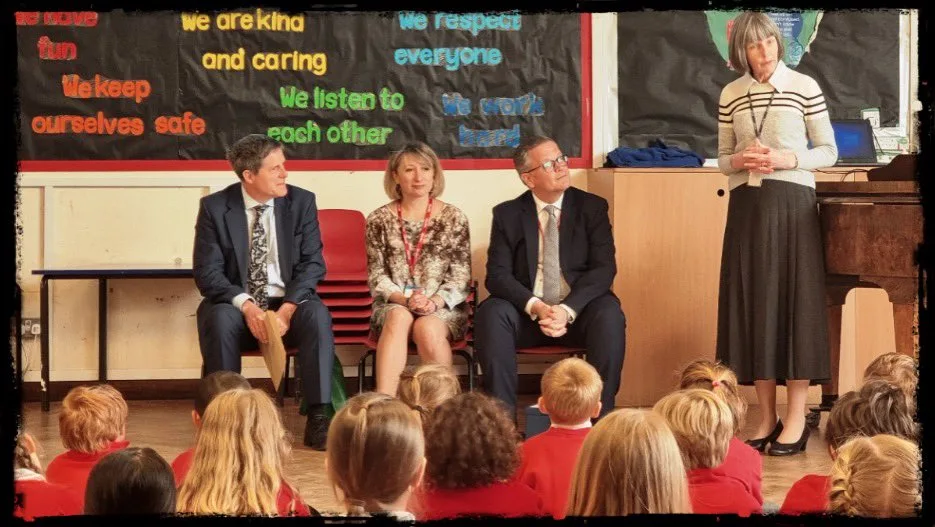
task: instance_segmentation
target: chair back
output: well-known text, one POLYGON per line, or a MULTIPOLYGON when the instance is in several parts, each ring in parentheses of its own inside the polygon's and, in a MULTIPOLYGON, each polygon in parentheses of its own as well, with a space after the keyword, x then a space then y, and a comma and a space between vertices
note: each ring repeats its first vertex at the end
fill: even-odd
POLYGON ((323 255, 327 270, 326 280, 338 280, 357 279, 361 274, 366 281, 367 267, 365 232, 366 221, 364 215, 360 211, 344 209, 319 209, 318 214, 323 250, 323 255))

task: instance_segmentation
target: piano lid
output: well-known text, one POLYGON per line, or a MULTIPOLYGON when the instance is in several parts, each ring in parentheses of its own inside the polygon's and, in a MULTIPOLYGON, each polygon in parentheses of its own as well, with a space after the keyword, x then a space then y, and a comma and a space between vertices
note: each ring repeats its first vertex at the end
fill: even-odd
POLYGON ((916 180, 917 154, 900 154, 893 158, 888 165, 881 167, 868 170, 867 177, 869 181, 911 181, 916 180))

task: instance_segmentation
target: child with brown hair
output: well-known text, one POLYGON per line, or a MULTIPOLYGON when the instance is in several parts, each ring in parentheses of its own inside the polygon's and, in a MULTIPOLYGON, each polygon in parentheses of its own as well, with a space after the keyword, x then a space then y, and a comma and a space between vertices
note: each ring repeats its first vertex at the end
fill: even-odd
POLYGON ((128 411, 127 403, 118 390, 108 385, 103 384, 91 386, 78 386, 69 391, 63 401, 59 416, 59 433, 63 444, 67 450, 53 459, 47 467, 46 476, 50 482, 62 485, 70 489, 80 501, 82 506, 88 477, 93 467, 101 458, 114 451, 125 448, 129 445, 129 441, 125 440, 128 411))
POLYGON ((277 408, 266 392, 257 389, 247 390, 235 389, 218 394, 206 408, 198 435, 191 467, 178 492, 177 508, 179 512, 200 514, 309 516, 310 512, 297 491, 284 477, 284 466, 289 459, 290 445, 277 408))
POLYGON ((400 400, 421 413, 426 418, 434 409, 445 401, 461 393, 460 382, 450 366, 434 363, 425 363, 416 367, 405 370, 400 377, 397 395, 400 400))
POLYGON ((887 380, 899 387, 906 395, 910 403, 910 407, 914 413, 917 387, 918 383, 918 366, 915 359, 907 355, 891 352, 880 355, 867 366, 864 372, 864 381, 875 379, 887 380))
MULTIPOLYGON (((907 398, 899 387, 884 380, 869 380, 859 390, 845 393, 834 404, 829 414, 825 430, 825 437, 832 460, 836 459, 840 447, 851 438, 862 436, 873 436, 879 434, 890 434, 915 442, 918 436, 918 427, 912 418, 907 398)), ((831 487, 831 476, 818 474, 808 474, 794 483, 788 492, 779 512, 783 514, 803 514, 827 512, 829 508, 828 494, 831 487)))
MULTIPOLYGON (((234 389, 251 389, 249 382, 241 374, 231 371, 221 370, 206 376, 200 381, 194 401, 194 408, 191 415, 196 432, 201 428, 202 417, 209 403, 219 394, 234 389)), ((172 461, 171 465, 177 487, 180 487, 191 465, 194 452, 194 446, 180 454, 172 461)))
POLYGON ((884 518, 917 516, 921 502, 919 463, 920 459, 918 446, 914 442, 888 434, 882 434, 869 437, 859 437, 851 440, 841 446, 831 470, 831 485, 829 496, 831 513, 853 516, 864 516, 884 518))
POLYGON ((542 515, 541 501, 533 490, 514 478, 519 462, 519 438, 513 421, 495 399, 476 392, 458 394, 437 407, 428 423, 425 440, 427 464, 421 520, 433 520, 468 515, 488 515, 509 517, 542 515))
POLYGON ((524 443, 521 452, 522 462, 516 478, 534 489, 542 500, 545 512, 557 519, 564 518, 572 475, 578 454, 592 425, 590 419, 600 416, 603 383, 596 369, 584 360, 577 358, 566 358, 550 366, 541 377, 541 395, 537 401, 541 412, 550 416, 551 426, 548 430, 531 438, 524 443))
POLYGON ((684 464, 675 438, 662 417, 652 412, 630 409, 621 409, 612 412, 600 420, 584 441, 572 478, 567 509, 567 516, 619 516, 633 514, 667 514, 692 512, 684 464))
POLYGON ((101 515, 174 514, 176 509, 177 492, 171 467, 156 451, 150 448, 130 447, 110 453, 100 460, 91 471, 86 491, 84 513, 90 515, 101 515))
POLYGON ((762 512, 762 506, 750 493, 745 485, 733 477, 729 476, 718 468, 724 462, 734 430, 734 419, 732 411, 723 400, 709 390, 699 389, 686 389, 669 394, 656 403, 653 410, 664 417, 679 446, 685 464, 693 512, 701 514, 736 514, 744 516, 762 512))
POLYGON ((387 516, 403 521, 415 521, 415 516, 407 508, 407 502, 412 493, 421 483, 426 463, 421 419, 418 413, 404 403, 385 394, 363 393, 352 397, 334 417, 330 426, 327 443, 326 472, 338 498, 351 516, 387 516))
POLYGON ((721 363, 703 359, 690 362, 680 371, 679 389, 697 388, 710 390, 725 402, 730 409, 733 419, 733 435, 730 440, 727 455, 724 461, 718 468, 723 473, 740 481, 759 504, 763 505, 762 488, 762 460, 758 450, 741 440, 739 436, 744 426, 748 405, 746 400, 741 393, 736 375, 731 369, 721 363))
POLYGON ((79 515, 82 511, 82 506, 77 496, 66 487, 48 482, 44 476, 42 467, 38 457, 38 445, 29 433, 22 431, 18 435, 13 455, 14 477, 14 493, 17 498, 14 502, 13 515, 31 521, 38 517, 79 515))

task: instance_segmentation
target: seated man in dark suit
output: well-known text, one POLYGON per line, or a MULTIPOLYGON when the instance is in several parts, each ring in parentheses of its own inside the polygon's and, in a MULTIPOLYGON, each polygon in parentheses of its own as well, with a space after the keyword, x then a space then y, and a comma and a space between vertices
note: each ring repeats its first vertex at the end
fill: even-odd
POLYGON ((546 345, 585 346, 587 361, 597 369, 603 380, 601 416, 611 411, 619 385, 625 350, 625 318, 618 299, 610 290, 616 272, 615 251, 606 200, 570 186, 567 158, 552 139, 534 136, 524 140, 513 154, 514 166, 530 191, 494 207, 485 284, 491 296, 478 307, 475 317, 475 347, 484 372, 484 389, 506 403, 515 416, 517 377, 516 348, 546 345))
POLYGON ((287 174, 282 144, 264 135, 254 134, 240 139, 229 149, 228 160, 241 182, 202 198, 196 224, 193 263, 195 281, 204 299, 197 309, 197 323, 205 376, 221 369, 240 373, 242 351, 258 349, 258 342, 268 343, 265 310, 276 311, 280 334, 286 346, 298 348, 298 364, 309 409, 304 438, 304 444, 318 450, 324 450, 331 413, 331 378, 334 356, 334 345, 330 313, 314 291, 326 272, 314 193, 286 184, 287 174))

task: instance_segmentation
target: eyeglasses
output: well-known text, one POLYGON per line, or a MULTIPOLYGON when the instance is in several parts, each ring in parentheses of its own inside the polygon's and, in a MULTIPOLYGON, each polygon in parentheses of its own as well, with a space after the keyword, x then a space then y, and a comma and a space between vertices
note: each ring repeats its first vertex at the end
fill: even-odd
POLYGON ((539 168, 543 168, 547 172, 552 172, 555 168, 556 164, 560 163, 563 164, 567 164, 568 157, 564 154, 559 156, 553 160, 548 160, 540 165, 529 170, 522 172, 525 174, 534 171, 539 168))

